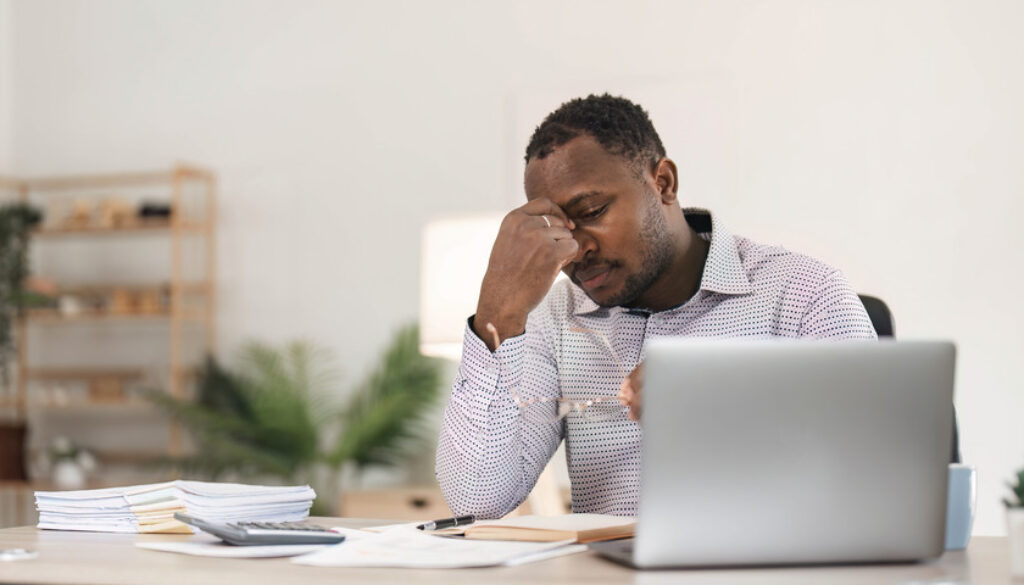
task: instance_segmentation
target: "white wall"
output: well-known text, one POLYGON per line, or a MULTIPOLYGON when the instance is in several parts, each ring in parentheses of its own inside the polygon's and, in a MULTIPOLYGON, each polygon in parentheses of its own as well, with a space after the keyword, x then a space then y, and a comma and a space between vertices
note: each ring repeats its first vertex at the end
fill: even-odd
POLYGON ((416 317, 419 229, 432 215, 500 209, 517 199, 522 139, 539 120, 521 119, 547 100, 591 90, 655 96, 651 111, 682 171, 683 200, 720 210, 735 232, 810 253, 843 268, 857 288, 890 301, 901 337, 947 337, 959 343, 958 400, 966 459, 980 468, 978 534, 1002 533, 1001 481, 1024 462, 1024 384, 1015 362, 1024 352, 1024 310, 1014 297, 1021 287, 1024 133, 1024 40, 1018 35, 1024 4, 1016 2, 628 2, 278 2, 258 1, 13 1, 13 123, 0 131, 13 142, 13 166, 22 175, 161 167, 181 158, 212 166, 222 177, 220 238, 221 350, 229 350, 248 337, 278 340, 304 335, 327 344, 343 357, 351 378, 362 372, 396 326, 416 317))
POLYGON ((11 167, 13 132, 11 131, 12 115, 12 93, 11 73, 13 62, 12 46, 11 0, 0 0, 0 174, 10 173, 11 167))

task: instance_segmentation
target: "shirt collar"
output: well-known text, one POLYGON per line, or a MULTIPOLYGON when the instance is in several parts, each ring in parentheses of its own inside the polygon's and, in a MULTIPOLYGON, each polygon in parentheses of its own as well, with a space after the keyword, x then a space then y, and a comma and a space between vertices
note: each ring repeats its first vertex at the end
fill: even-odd
MULTIPOLYGON (((683 208, 684 216, 690 226, 700 235, 711 240, 699 290, 730 295, 740 295, 752 292, 752 286, 741 262, 738 248, 735 238, 727 228, 720 223, 715 222, 710 211, 698 208, 683 208)), ((619 311, 629 311, 624 308, 603 309, 590 299, 582 289, 570 282, 571 292, 570 301, 573 305, 569 308, 574 315, 582 315, 602 310, 619 311)))

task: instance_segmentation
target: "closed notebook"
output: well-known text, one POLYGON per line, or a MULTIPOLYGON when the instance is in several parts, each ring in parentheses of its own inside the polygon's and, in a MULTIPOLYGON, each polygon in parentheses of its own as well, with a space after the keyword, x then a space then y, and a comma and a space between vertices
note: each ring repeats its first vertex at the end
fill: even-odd
POLYGON ((635 518, 600 514, 568 514, 556 516, 518 516, 497 520, 479 521, 471 525, 435 531, 439 535, 464 535, 466 539, 547 542, 571 540, 580 543, 586 543, 630 537, 635 533, 635 518))

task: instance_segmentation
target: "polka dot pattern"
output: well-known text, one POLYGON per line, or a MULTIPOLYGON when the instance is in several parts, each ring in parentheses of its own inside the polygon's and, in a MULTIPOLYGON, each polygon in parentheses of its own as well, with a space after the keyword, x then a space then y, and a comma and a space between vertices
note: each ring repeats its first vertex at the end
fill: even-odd
POLYGON ((558 281, 541 305, 529 317, 525 334, 505 340, 493 354, 467 325, 462 359, 445 414, 437 452, 436 475, 446 499, 454 514, 474 514, 485 519, 504 516, 524 501, 561 440, 565 440, 574 512, 636 515, 639 494, 641 427, 624 416, 598 422, 573 414, 555 423, 525 421, 509 390, 513 388, 522 398, 560 396, 576 400, 616 395, 623 378, 643 360, 646 340, 661 336, 847 339, 876 339, 875 332, 859 299, 840 272, 812 258, 731 235, 724 226, 714 224, 709 211, 686 208, 687 222, 711 244, 699 291, 685 304, 657 313, 621 308, 601 308, 569 281, 558 281))

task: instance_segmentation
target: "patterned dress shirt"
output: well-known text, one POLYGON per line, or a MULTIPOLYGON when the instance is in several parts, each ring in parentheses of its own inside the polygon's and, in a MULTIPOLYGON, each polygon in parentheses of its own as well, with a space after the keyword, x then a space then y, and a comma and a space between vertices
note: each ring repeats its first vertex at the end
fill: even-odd
POLYGON ((682 305, 656 313, 619 307, 601 308, 568 279, 557 282, 539 307, 529 314, 525 334, 506 339, 494 353, 467 325, 461 363, 444 416, 436 459, 436 475, 447 502, 454 514, 473 514, 483 518, 502 517, 524 501, 555 450, 564 438, 574 512, 636 515, 639 492, 642 426, 624 416, 603 421, 572 414, 556 422, 525 417, 511 395, 515 390, 522 399, 560 396, 575 400, 617 396, 623 378, 643 360, 646 340, 659 336, 849 339, 876 339, 875 332, 859 298, 839 271, 809 257, 732 235, 705 210, 684 209, 686 220, 710 246, 698 293, 682 305))

